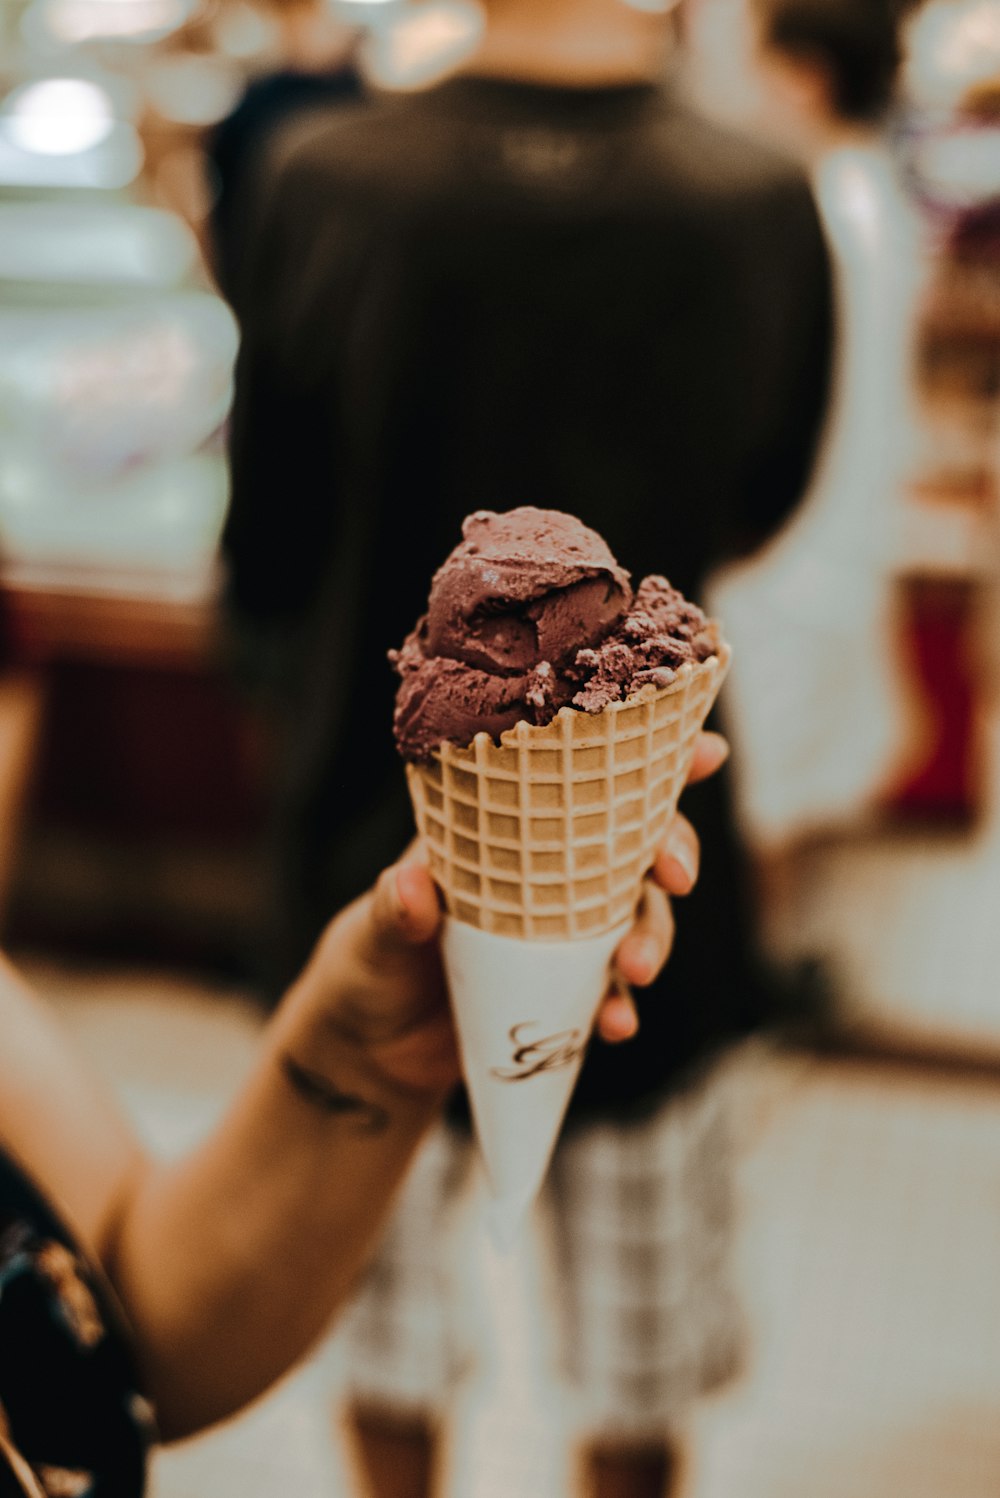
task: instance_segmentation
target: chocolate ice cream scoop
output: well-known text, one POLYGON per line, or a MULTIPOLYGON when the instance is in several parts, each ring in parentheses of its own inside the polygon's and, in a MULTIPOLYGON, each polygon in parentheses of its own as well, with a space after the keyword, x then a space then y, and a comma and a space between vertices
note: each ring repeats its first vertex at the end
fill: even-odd
POLYGON ((527 671, 544 660, 558 666, 583 644, 599 642, 624 615, 632 598, 628 574, 620 568, 603 540, 575 518, 560 512, 524 507, 502 514, 480 510, 463 523, 463 540, 439 570, 432 582, 427 621, 427 653, 458 660, 483 670, 505 674, 527 671))
POLYGON ((464 521, 463 540, 433 578, 428 612, 392 660, 400 676, 394 727, 400 753, 408 760, 424 760, 444 741, 466 745, 482 730, 494 739, 522 719, 538 724, 548 723, 564 705, 594 713, 648 685, 667 686, 683 663, 705 660, 720 647, 717 626, 660 577, 648 577, 633 597, 629 574, 620 567, 602 539, 572 515, 522 506, 504 514, 480 510, 464 521))

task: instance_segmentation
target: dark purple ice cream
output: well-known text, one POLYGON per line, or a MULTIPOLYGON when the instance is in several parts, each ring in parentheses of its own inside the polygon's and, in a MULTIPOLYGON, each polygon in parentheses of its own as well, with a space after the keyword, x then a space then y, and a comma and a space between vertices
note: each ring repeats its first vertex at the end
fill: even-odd
POLYGON ((648 576, 633 595, 629 574, 619 566, 602 539, 573 516, 523 506, 506 513, 477 511, 463 523, 463 540, 433 577, 428 612, 392 659, 400 676, 394 730, 400 754, 407 760, 425 760, 444 740, 466 745, 482 730, 495 738, 522 719, 544 725, 565 705, 596 714, 612 702, 624 700, 647 684, 668 686, 681 664, 704 661, 719 649, 718 626, 659 576, 648 576))

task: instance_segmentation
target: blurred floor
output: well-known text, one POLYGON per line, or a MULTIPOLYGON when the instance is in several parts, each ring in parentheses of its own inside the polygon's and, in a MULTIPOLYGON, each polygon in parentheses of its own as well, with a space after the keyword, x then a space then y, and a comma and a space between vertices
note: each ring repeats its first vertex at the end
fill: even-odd
MULTIPOLYGON (((911 1498, 995 1498, 1000 1482, 1000 1086, 921 1078, 903 1071, 762 1054, 751 1056, 736 1089, 742 1116, 744 1214, 740 1262, 755 1336, 752 1363, 742 1383, 708 1405, 697 1418, 688 1498, 880 1498, 904 1492, 911 1498)), ((208 1127, 249 1062, 257 1021, 238 996, 164 978, 84 972, 31 963, 31 973, 133 1111, 150 1143, 169 1152, 182 1147, 208 1127)), ((488 1403, 466 1389, 464 1433, 452 1452, 447 1498, 564 1498, 568 1482, 557 1412, 544 1405, 534 1304, 540 1292, 539 1265, 530 1258, 506 1262, 493 1257, 477 1237, 474 1199, 465 1219, 475 1259, 465 1291, 479 1316, 503 1306, 504 1343, 488 1321, 483 1329, 497 1354, 484 1376, 488 1403)), ((240 1421, 158 1458, 153 1498, 259 1498, 289 1491, 301 1498, 338 1498, 349 1491, 329 1412, 337 1356, 328 1350, 240 1421)))
POLYGON ((756 1329, 754 1364, 744 1385, 703 1413, 693 1494, 700 1498, 803 1498, 878 1498, 891 1494, 977 1498, 1000 1491, 1000 1298, 995 1270, 1000 1243, 1000 1093, 994 1085, 930 1081, 895 1070, 811 1063, 794 1077, 781 1065, 762 1081, 771 1109, 769 1120, 746 1156, 743 1175, 746 1207, 741 1259, 749 1309, 756 1329))

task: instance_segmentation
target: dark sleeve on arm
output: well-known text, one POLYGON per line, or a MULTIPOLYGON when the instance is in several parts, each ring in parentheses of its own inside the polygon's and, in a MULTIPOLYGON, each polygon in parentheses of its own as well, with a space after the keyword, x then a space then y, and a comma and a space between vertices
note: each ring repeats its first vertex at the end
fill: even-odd
POLYGON ((811 193, 805 183, 792 179, 775 191, 757 242, 752 283, 755 302, 747 313, 754 334, 750 344, 751 363, 746 372, 750 444, 741 504, 734 520, 733 549, 746 554, 770 538, 793 512, 810 482, 830 398, 834 341, 832 272, 826 242, 811 193))

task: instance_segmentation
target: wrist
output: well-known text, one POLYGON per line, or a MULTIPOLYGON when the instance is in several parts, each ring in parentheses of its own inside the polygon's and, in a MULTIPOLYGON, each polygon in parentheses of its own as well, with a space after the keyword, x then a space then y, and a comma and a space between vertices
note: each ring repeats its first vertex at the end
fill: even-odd
MULTIPOLYGON (((372 1132, 385 1115, 432 1113, 438 1109, 457 1078, 453 1068, 436 1065, 436 1052, 440 1049, 439 1024, 431 1021, 394 1031, 388 1027, 380 1034, 362 1024, 352 1008, 312 1004, 300 990, 291 994, 273 1022, 274 1053, 287 1085, 320 1111, 352 1123, 360 1132, 372 1132)), ((445 1028, 450 1038, 450 1021, 445 1028)))
POLYGON ((345 1077, 341 1067, 332 1068, 338 1073, 338 1079, 303 1062, 290 1050, 280 1050, 276 1059, 286 1085, 304 1103, 329 1119, 340 1119, 358 1134, 371 1136, 383 1133, 389 1126, 392 1116, 390 1106, 372 1096, 367 1078, 345 1077))

